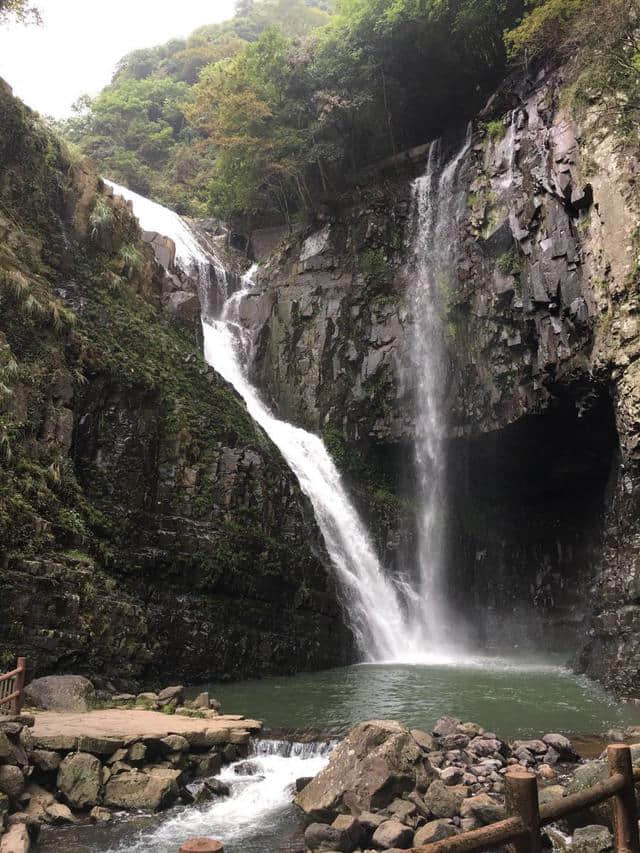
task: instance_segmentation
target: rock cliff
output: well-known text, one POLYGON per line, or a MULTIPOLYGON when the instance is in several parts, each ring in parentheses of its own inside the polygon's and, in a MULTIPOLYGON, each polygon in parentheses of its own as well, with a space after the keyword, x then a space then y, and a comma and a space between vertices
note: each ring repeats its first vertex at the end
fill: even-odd
POLYGON ((18 652, 27 655, 34 674, 65 670, 148 682, 178 676, 187 681, 255 675, 332 665, 352 659, 352 638, 344 624, 311 508, 278 452, 249 417, 241 400, 202 360, 197 306, 192 282, 161 269, 148 243, 171 265, 172 246, 147 233, 144 240, 124 201, 114 198, 88 166, 59 144, 47 128, 3 86, 0 91, 0 564, 4 612, 0 624, 0 670, 18 652))
MULTIPOLYGON (((637 559, 638 506, 638 231, 637 162, 614 129, 616 103, 597 91, 577 105, 561 70, 533 82, 507 82, 488 104, 459 163, 455 191, 463 199, 450 239, 450 264, 438 287, 447 368, 443 383, 449 419, 447 424, 449 596, 484 647, 579 653, 579 666, 622 694, 637 694, 640 654, 635 627, 640 614, 637 559)), ((429 146, 387 165, 364 189, 338 206, 301 239, 285 242, 267 264, 244 311, 258 342, 254 376, 285 416, 321 431, 347 474, 364 510, 375 520, 379 543, 388 565, 406 563, 411 556, 415 526, 411 506, 416 367, 412 362, 411 268, 409 260, 413 229, 410 181, 423 167, 429 146)), ((461 136, 440 142, 449 159, 462 143, 461 136)))

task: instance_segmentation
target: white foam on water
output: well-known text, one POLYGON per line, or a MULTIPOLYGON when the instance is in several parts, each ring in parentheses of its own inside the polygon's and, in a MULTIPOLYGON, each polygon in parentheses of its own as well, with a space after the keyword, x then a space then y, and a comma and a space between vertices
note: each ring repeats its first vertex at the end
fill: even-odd
POLYGON ((283 813, 292 803, 296 778, 316 776, 328 763, 332 744, 304 744, 275 741, 257 741, 254 755, 226 766, 216 778, 230 786, 230 796, 221 798, 204 806, 182 809, 150 831, 143 831, 133 838, 127 839, 125 849, 131 853, 175 853, 187 838, 200 836, 214 838, 226 845, 237 845, 238 850, 246 850, 244 839, 277 833, 283 813), (243 772, 250 763, 251 773, 243 772))

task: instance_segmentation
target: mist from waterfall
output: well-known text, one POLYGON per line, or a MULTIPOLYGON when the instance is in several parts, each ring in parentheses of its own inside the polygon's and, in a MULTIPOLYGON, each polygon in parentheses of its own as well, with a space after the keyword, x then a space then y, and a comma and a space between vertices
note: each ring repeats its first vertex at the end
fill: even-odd
MULTIPOLYGON (((350 623, 364 659, 371 662, 446 663, 454 660, 429 627, 421 591, 401 580, 393 580, 385 574, 368 532, 346 490, 340 474, 320 437, 275 417, 248 379, 253 343, 251 330, 242 323, 240 306, 255 285, 257 269, 255 265, 243 276, 240 289, 227 298, 217 318, 202 316, 205 359, 242 397, 250 414, 279 449, 311 503, 339 584, 350 623)), ((222 264, 210 247, 205 251, 187 224, 173 212, 111 182, 114 191, 129 200, 142 228, 162 234, 176 242, 176 258, 183 271, 197 277, 202 290, 210 286, 206 265, 212 263, 217 268, 222 264)))
POLYGON ((459 221, 466 205, 466 191, 459 183, 461 163, 470 149, 472 127, 469 123, 464 144, 451 160, 443 162, 441 140, 435 140, 430 146, 425 173, 414 181, 412 187, 412 220, 413 228, 409 267, 411 302, 413 321, 411 353, 415 378, 416 422, 414 445, 417 491, 417 578, 411 600, 419 611, 409 615, 410 619, 421 620, 424 626, 426 644, 433 649, 453 651, 460 648, 459 625, 448 613, 443 585, 446 562, 445 546, 447 517, 446 502, 446 409, 445 404, 446 374, 443 309, 449 294, 453 291, 455 274, 454 251, 459 221))

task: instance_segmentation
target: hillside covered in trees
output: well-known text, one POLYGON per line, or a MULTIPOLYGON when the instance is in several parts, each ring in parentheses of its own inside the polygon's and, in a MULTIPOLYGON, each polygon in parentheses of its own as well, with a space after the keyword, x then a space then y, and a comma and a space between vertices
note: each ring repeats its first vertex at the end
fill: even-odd
POLYGON ((622 49, 625 55, 590 64, 615 87, 636 85, 639 65, 632 30, 636 4, 620 0, 547 0, 530 4, 518 0, 350 0, 240 0, 232 20, 198 29, 188 39, 176 39, 155 48, 135 51, 121 59, 111 83, 94 99, 80 99, 76 115, 63 125, 63 133, 99 164, 105 174, 188 215, 214 214, 247 225, 276 218, 286 222, 336 194, 367 165, 458 126, 478 110, 510 65, 534 77, 540 65, 573 55, 578 44, 602 57, 622 49), (597 26, 596 6, 610 23, 605 33, 597 26))

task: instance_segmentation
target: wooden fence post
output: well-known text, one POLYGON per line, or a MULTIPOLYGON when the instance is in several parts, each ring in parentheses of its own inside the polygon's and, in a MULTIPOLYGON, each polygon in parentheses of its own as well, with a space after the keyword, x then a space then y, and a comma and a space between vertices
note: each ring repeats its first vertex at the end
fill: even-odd
POLYGON ((505 775, 505 789, 506 811, 508 817, 518 816, 522 822, 525 831, 511 844, 515 853, 541 853, 540 822, 537 782, 536 776, 521 767, 516 766, 512 769, 509 769, 505 775))
POLYGON ((20 714, 22 710, 24 685, 26 669, 26 658, 20 656, 17 660, 17 670, 18 670, 14 684, 14 691, 18 694, 12 701, 12 713, 16 715, 20 714))
POLYGON ((618 794, 613 795, 613 815, 616 850, 620 853, 640 853, 640 846, 631 755, 629 746, 621 744, 608 745, 607 751, 609 775, 621 774, 625 780, 625 786, 618 794))
POLYGON ((224 853, 224 849, 221 842, 209 838, 201 837, 197 837, 189 840, 180 847, 179 853, 224 853))

